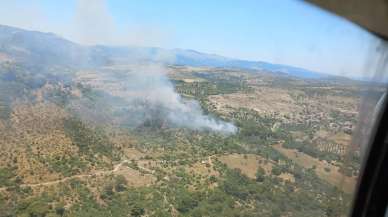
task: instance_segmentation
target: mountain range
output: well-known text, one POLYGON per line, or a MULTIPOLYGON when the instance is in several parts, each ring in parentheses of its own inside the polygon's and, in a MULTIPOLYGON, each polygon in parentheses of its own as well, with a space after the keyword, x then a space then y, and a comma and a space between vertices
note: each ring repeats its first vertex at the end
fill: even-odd
POLYGON ((0 25, 0 62, 10 61, 24 64, 29 67, 40 68, 40 69, 51 66, 89 67, 105 65, 114 62, 123 63, 144 61, 145 62, 160 62, 170 64, 192 66, 219 67, 238 68, 252 70, 264 70, 276 73, 281 73, 303 78, 314 79, 326 78, 331 76, 306 69, 280 64, 276 64, 260 61, 253 61, 230 58, 218 55, 199 52, 194 50, 182 49, 168 49, 153 47, 121 46, 105 46, 101 45, 87 46, 76 43, 63 38, 52 33, 46 33, 21 29, 4 25, 0 25))

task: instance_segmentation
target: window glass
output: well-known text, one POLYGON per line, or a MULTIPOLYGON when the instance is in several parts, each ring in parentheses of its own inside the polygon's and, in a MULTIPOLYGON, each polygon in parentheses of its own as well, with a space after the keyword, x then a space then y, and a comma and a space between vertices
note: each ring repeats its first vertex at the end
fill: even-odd
POLYGON ((0 13, 0 216, 220 216, 305 217, 314 216, 331 217, 348 216, 363 160, 367 155, 369 141, 386 95, 387 59, 385 42, 346 20, 300 1, 106 1, 102 0, 36 1, 2 1, 0 13))

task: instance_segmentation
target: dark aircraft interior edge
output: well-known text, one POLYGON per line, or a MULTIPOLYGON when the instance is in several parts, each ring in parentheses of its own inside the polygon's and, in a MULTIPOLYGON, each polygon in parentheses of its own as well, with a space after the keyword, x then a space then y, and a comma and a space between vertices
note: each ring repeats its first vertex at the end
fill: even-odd
MULTIPOLYGON (((356 194, 353 202, 353 206, 350 217, 387 217, 388 193, 388 103, 387 97, 385 97, 374 126, 370 139, 368 149, 360 173, 360 179, 358 180, 356 194)), ((388 0, 307 0, 309 2, 333 13, 343 17, 358 25, 385 41, 388 42, 388 0)))
POLYGON ((367 152, 367 157, 363 163, 363 166, 361 170, 361 177, 358 182, 356 194, 353 204, 353 208, 350 216, 355 217, 381 217, 386 216, 386 210, 388 202, 388 190, 387 186, 388 180, 388 172, 387 168, 388 162, 388 148, 387 144, 388 120, 387 98, 385 98, 383 105, 374 127, 369 146, 367 152))

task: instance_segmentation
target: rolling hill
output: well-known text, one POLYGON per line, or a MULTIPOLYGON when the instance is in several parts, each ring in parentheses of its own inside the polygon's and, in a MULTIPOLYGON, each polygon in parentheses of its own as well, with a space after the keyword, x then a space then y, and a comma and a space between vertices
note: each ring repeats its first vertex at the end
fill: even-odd
POLYGON ((92 46, 84 46, 70 41, 60 37, 52 33, 46 33, 35 31, 30 31, 12 27, 0 25, 0 62, 9 61, 13 61, 36 67, 38 65, 44 68, 48 66, 92 67, 109 64, 113 61, 126 63, 135 61, 154 62, 160 62, 170 64, 193 66, 222 67, 272 71, 270 72, 283 73, 293 76, 304 78, 315 79, 326 78, 330 76, 324 74, 305 69, 287 65, 276 64, 260 61, 250 61, 225 57, 218 55, 199 52, 194 50, 180 49, 168 49, 152 47, 139 47, 133 46, 129 47, 119 46, 104 46, 100 45, 92 46))

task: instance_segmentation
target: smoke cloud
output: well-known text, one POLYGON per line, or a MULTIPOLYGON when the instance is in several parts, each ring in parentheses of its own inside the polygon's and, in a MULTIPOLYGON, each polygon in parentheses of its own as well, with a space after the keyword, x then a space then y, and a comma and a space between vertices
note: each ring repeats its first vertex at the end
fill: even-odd
POLYGON ((89 0, 77 0, 74 22, 75 33, 78 35, 79 40, 83 43, 90 44, 98 44, 102 42, 107 43, 111 43, 115 40, 115 36, 117 27, 115 25, 112 17, 109 13, 106 4, 105 0, 93 0, 92 2, 89 0))
MULTIPOLYGON (((117 115, 117 122, 132 127, 141 127, 143 126, 161 128, 166 127, 182 127, 194 130, 208 130, 226 134, 235 133, 237 129, 234 125, 205 114, 197 101, 181 97, 174 89, 173 85, 166 75, 166 70, 164 66, 159 64, 142 64, 120 66, 114 66, 96 71, 97 78, 87 83, 93 86, 99 87, 110 95, 104 95, 101 101, 101 106, 97 104, 93 109, 98 112, 92 117, 90 110, 83 110, 88 106, 83 106, 84 109, 79 109, 78 112, 82 112, 80 116, 90 116, 89 119, 97 119, 102 117, 101 111, 104 110, 103 104, 108 104, 110 108, 105 108, 108 113, 113 113, 117 115)), ((106 115, 105 120, 111 119, 110 115, 106 115)), ((86 103, 78 103, 77 108, 81 105, 86 103)))
POLYGON ((171 37, 170 31, 160 29, 156 26, 151 26, 148 24, 143 24, 139 26, 133 24, 125 23, 118 24, 110 13, 107 5, 107 1, 103 0, 77 0, 75 11, 75 15, 71 23, 72 29, 72 38, 76 38, 79 43, 93 45, 99 44, 112 45, 148 46, 158 46, 165 45, 171 37))
MULTIPOLYGON (((125 102, 121 101, 118 106, 111 100, 105 98, 105 103, 109 102, 114 108, 115 112, 121 114, 120 121, 135 127, 147 125, 162 127, 168 125, 179 127, 184 127, 196 130, 210 130, 225 133, 233 133, 237 130, 233 124, 222 121, 208 115, 205 115, 198 102, 194 100, 185 99, 175 92, 173 85, 166 75, 166 67, 160 62, 174 62, 174 57, 163 53, 158 52, 153 54, 155 62, 151 63, 145 63, 141 61, 143 53, 133 54, 129 56, 121 57, 120 61, 110 61, 114 65, 109 68, 99 69, 97 82, 104 86, 104 91, 108 91, 111 95, 120 97, 125 102), (120 68, 119 64, 126 65, 120 68), (113 85, 105 85, 110 83, 113 85)), ((111 16, 104 0, 95 0, 92 5, 88 0, 79 0, 75 17, 76 22, 79 25, 77 30, 84 40, 93 43, 97 43, 101 41, 110 41, 123 40, 111 16)), ((142 33, 132 32, 132 38, 128 39, 133 43, 137 43, 141 40, 142 33)), ((84 114, 88 113, 90 116, 90 112, 84 112, 84 114)))

